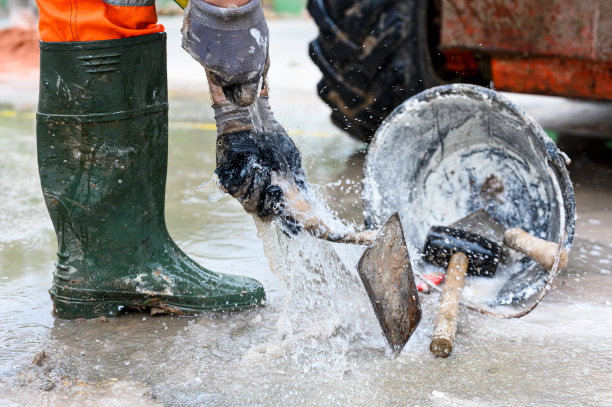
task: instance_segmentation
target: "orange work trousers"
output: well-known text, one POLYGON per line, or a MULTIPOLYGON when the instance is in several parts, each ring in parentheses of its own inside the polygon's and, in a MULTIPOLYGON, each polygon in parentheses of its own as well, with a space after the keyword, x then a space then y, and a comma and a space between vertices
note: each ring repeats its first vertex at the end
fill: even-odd
POLYGON ((157 23, 157 17, 154 0, 37 0, 39 8, 39 30, 42 41, 51 42, 86 41, 117 39, 144 35, 164 31, 163 25, 157 23))

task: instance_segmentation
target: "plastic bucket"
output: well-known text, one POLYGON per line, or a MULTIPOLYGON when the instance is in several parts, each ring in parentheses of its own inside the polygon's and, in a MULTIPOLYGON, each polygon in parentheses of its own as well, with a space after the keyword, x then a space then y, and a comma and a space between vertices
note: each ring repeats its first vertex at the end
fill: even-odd
MULTIPOLYGON (((365 163, 363 197, 366 210, 366 223, 378 227, 395 211, 399 212, 412 258, 419 258, 429 228, 434 225, 448 225, 482 208, 506 228, 520 227, 538 237, 562 244, 569 251, 574 236, 575 218, 575 202, 571 182, 565 165, 566 157, 532 118, 502 95, 492 90, 472 85, 456 84, 433 88, 411 97, 393 111, 380 126, 369 148, 365 163)), ((540 291, 548 280, 549 273, 534 262, 523 259, 521 270, 515 269, 514 284, 522 285, 522 291, 514 288, 514 295, 499 302, 510 303, 525 299, 540 291)))

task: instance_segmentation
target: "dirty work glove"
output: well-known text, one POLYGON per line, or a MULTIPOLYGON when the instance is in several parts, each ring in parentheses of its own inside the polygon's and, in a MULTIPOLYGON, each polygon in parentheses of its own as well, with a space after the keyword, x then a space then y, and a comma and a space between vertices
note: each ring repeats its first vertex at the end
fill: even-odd
POLYGON ((270 109, 267 96, 261 96, 248 108, 238 106, 228 101, 217 102, 214 106, 218 134, 216 147, 217 161, 216 173, 223 189, 237 199, 246 210, 264 219, 274 217, 279 220, 283 231, 289 236, 305 230, 316 237, 335 242, 370 244, 378 232, 372 231, 349 233, 332 230, 321 217, 317 209, 320 205, 306 180, 299 151, 284 129, 275 119, 270 109))
POLYGON ((182 32, 183 38, 182 45, 185 50, 209 71, 209 77, 212 83, 222 88, 227 99, 241 106, 247 106, 253 103, 259 94, 261 80, 265 70, 268 51, 269 34, 263 11, 261 0, 252 0, 242 7, 225 8, 217 7, 200 0, 191 0, 186 8, 182 32))
POLYGON ((285 216, 286 191, 298 191, 306 188, 305 177, 300 154, 292 140, 281 126, 274 119, 269 109, 267 97, 259 97, 250 108, 241 107, 226 101, 213 105, 218 133, 216 149, 217 168, 215 172, 219 178, 222 188, 238 200, 248 212, 254 213, 263 219, 272 215, 281 217, 290 229, 296 229, 295 223, 285 216))

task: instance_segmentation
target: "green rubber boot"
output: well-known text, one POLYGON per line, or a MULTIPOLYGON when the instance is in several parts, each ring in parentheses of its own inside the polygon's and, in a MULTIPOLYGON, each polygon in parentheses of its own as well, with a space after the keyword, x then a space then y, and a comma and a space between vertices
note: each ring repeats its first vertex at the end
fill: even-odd
POLYGON ((201 267, 179 249, 168 234, 164 217, 164 202, 168 146, 166 51, 165 33, 125 39, 87 42, 41 43, 41 70, 37 138, 38 162, 44 198, 58 238, 58 259, 50 292, 56 316, 67 319, 112 316, 122 309, 150 309, 154 312, 192 314, 204 311, 240 310, 265 303, 265 293, 260 283, 250 278, 213 273, 201 267))

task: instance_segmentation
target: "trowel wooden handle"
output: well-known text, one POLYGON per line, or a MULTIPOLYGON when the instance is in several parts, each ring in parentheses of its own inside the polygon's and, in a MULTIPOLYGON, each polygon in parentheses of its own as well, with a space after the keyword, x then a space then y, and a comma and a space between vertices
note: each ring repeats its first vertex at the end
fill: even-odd
POLYGON ((442 357, 448 357, 452 351, 457 325, 456 319, 461 292, 465 283, 465 278, 468 267, 468 259, 466 255, 462 253, 456 253, 451 258, 447 270, 442 300, 438 312, 430 345, 431 352, 437 356, 442 357))
MULTIPOLYGON (((525 254, 550 271, 552 269, 558 250, 558 244, 534 236, 520 228, 514 228, 506 231, 504 235, 504 244, 513 249, 525 254)), ((562 269, 566 267, 568 259, 568 252, 562 247, 558 268, 562 269)))

